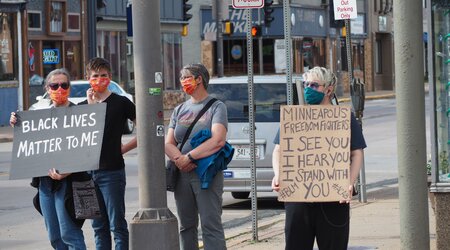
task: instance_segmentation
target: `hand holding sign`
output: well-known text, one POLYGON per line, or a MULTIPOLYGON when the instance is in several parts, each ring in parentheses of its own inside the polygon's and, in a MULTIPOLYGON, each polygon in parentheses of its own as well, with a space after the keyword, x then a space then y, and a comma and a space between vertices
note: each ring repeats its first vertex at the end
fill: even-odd
POLYGON ((279 179, 280 183, 279 196, 279 201, 305 201, 309 202, 328 201, 337 201, 348 202, 351 198, 351 191, 349 194, 350 176, 350 107, 340 106, 282 106, 280 126, 280 148, 281 154, 279 179))

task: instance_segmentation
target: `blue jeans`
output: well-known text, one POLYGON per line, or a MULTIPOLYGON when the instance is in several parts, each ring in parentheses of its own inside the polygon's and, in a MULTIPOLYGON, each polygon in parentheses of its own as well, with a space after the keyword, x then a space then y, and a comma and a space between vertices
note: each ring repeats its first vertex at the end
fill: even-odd
POLYGON ((112 245, 111 238, 111 232, 114 234, 115 249, 129 249, 129 233, 127 227, 127 222, 125 219, 125 192, 126 180, 125 169, 121 170, 113 170, 115 171, 101 170, 91 171, 92 178, 99 188, 105 206, 101 206, 102 217, 98 219, 94 219, 92 222, 92 226, 95 233, 96 250, 111 249, 112 245))
POLYGON ((41 208, 48 234, 49 239, 53 248, 58 250, 62 249, 85 250, 86 247, 82 230, 72 220, 66 210, 64 203, 64 197, 66 192, 67 184, 66 180, 61 180, 61 187, 55 192, 52 191, 52 185, 53 181, 49 178, 45 177, 40 179, 39 190, 39 199, 41 208))

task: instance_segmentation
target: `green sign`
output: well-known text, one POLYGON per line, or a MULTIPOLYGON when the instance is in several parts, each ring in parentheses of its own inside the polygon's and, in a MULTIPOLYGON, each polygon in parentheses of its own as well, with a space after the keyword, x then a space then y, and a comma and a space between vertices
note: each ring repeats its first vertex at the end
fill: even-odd
POLYGON ((161 95, 161 88, 149 88, 149 94, 152 95, 156 96, 157 95, 161 95))

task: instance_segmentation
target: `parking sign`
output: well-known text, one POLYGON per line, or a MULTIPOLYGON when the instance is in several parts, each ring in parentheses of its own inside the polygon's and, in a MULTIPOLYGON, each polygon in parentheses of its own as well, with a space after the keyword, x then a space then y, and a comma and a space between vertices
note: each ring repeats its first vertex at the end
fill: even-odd
POLYGON ((232 4, 233 8, 240 9, 246 9, 259 8, 263 8, 264 6, 264 0, 232 0, 232 4))

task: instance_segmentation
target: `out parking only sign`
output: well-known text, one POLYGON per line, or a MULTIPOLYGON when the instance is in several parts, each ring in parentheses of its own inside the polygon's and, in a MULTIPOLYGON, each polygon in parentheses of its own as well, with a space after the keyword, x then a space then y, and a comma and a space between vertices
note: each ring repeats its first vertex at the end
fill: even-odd
POLYGON ((264 7, 264 0, 233 0, 232 3, 233 8, 239 9, 243 9, 262 8, 264 7))
POLYGON ((356 19, 357 17, 357 9, 356 0, 333 0, 335 20, 350 19, 356 19))

